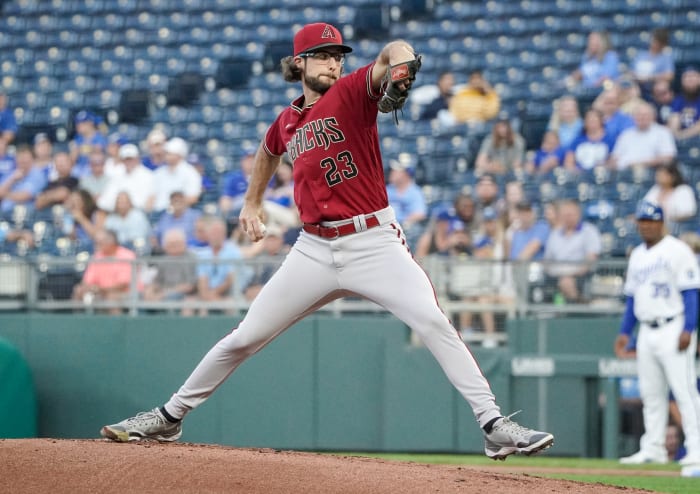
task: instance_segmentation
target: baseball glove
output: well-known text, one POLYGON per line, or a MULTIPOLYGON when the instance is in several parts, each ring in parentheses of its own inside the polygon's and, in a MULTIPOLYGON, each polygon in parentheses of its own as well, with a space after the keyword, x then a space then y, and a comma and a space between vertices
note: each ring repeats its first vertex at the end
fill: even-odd
POLYGON ((409 91, 415 78, 417 73, 421 66, 421 56, 417 54, 414 60, 390 66, 385 76, 383 85, 384 89, 384 93, 378 103, 378 110, 384 113, 394 112, 394 119, 396 124, 398 124, 398 110, 402 109, 408 96, 409 91))

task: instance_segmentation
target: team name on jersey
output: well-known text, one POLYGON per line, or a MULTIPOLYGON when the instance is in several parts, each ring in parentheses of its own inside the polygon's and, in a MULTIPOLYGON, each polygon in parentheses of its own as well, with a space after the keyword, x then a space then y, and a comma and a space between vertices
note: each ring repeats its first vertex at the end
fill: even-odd
POLYGON ((293 162, 304 152, 318 148, 328 149, 332 143, 339 143, 345 141, 345 136, 338 127, 338 123, 334 116, 329 118, 318 119, 308 122, 298 129, 293 137, 287 144, 287 151, 293 162))
POLYGON ((658 258, 652 263, 638 269, 635 269, 634 275, 634 281, 639 284, 643 284, 656 273, 661 272, 670 272, 671 268, 670 264, 667 260, 662 258, 658 258))

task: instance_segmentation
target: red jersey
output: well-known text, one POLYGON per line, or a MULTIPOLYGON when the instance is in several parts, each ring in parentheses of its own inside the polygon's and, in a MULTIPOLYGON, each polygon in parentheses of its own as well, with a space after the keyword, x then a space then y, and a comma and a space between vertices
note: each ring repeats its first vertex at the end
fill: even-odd
POLYGON ((346 76, 339 78, 320 99, 311 105, 303 107, 303 96, 298 98, 287 108, 282 111, 267 131, 263 143, 267 153, 273 156, 281 156, 286 151, 293 163, 294 195, 302 222, 309 223, 344 219, 386 208, 388 204, 377 126, 377 102, 381 95, 373 90, 371 84, 372 63, 346 76))

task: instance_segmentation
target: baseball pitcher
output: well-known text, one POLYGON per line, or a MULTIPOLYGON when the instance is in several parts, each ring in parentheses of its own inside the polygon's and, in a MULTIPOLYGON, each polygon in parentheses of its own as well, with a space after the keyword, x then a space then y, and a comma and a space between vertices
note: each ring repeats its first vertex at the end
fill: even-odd
POLYGON ((253 242, 264 237, 262 201, 264 190, 285 151, 293 162, 294 196, 304 227, 285 261, 253 301, 243 321, 210 350, 179 390, 162 406, 101 429, 102 436, 119 442, 148 438, 170 442, 180 437, 182 417, 205 401, 240 364, 296 322, 336 298, 351 294, 372 300, 401 319, 419 335, 440 364, 452 384, 468 402, 485 434, 485 453, 493 459, 503 459, 514 453, 533 454, 553 445, 553 435, 523 427, 501 413, 490 388, 473 357, 437 303, 432 283, 408 250, 403 230, 388 203, 377 128, 377 112, 395 113, 402 108, 422 61, 409 43, 400 40, 387 43, 374 61, 349 74, 343 75, 345 56, 353 49, 344 43, 340 31, 330 24, 317 23, 305 25, 294 37, 293 54, 281 60, 283 75, 288 82, 301 82, 302 94, 280 113, 267 131, 256 155, 254 169, 239 222, 253 242))

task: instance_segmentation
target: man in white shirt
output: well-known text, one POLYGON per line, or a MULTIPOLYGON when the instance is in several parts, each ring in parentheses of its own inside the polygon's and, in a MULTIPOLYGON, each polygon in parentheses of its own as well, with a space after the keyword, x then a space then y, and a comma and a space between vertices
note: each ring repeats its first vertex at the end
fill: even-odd
POLYGON ((182 191, 189 207, 198 201, 202 191, 202 181, 201 176, 195 168, 187 162, 185 158, 188 154, 188 145, 182 138, 174 137, 167 141, 164 147, 165 153, 165 164, 158 167, 154 172, 154 181, 155 193, 152 205, 152 211, 163 211, 169 206, 170 196, 173 192, 182 191))
POLYGON ((123 144, 119 150, 119 157, 124 167, 115 168, 114 176, 112 176, 97 202, 100 209, 109 212, 114 211, 117 195, 121 192, 127 192, 132 201, 134 207, 147 211, 149 203, 153 201, 154 189, 154 181, 153 172, 145 167, 142 163, 138 147, 133 144, 123 144))
POLYGON ((655 167, 663 163, 667 163, 677 155, 677 149, 673 135, 667 127, 656 123, 656 109, 648 103, 642 103, 634 111, 635 126, 623 131, 618 138, 612 153, 611 162, 619 170, 634 166, 655 167))

